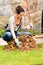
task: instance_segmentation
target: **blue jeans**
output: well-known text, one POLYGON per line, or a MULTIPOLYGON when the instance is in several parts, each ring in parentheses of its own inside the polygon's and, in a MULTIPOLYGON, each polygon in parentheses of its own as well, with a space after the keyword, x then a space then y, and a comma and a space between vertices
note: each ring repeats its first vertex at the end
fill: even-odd
MULTIPOLYGON (((13 37, 10 31, 6 31, 4 35, 2 37, 5 41, 10 42, 13 38, 13 37)), ((18 32, 17 34, 17 31, 15 31, 15 35, 18 36, 22 34, 22 35, 26 34, 30 36, 31 36, 33 35, 29 32, 18 32)))

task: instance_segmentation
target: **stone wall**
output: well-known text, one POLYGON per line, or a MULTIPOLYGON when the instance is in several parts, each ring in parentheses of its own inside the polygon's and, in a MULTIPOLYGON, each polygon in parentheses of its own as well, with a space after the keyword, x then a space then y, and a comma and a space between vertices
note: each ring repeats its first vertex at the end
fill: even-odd
POLYGON ((22 5, 24 8, 25 6, 25 2, 23 0, 0 0, 0 16, 5 15, 13 15, 15 10, 15 7, 18 5, 22 5), (22 2, 23 1, 23 5, 22 2))
MULTIPOLYGON (((7 15, 8 16, 9 15, 13 15, 15 12, 15 8, 17 5, 21 5, 23 8, 27 10, 27 5, 25 0, 0 0, 0 16, 7 15)), ((39 0, 31 0, 33 1, 29 0, 29 2, 30 12, 35 12, 39 10, 40 8, 41 10, 41 6, 42 0, 41 1, 39 0), (39 7, 39 5, 40 5, 40 6, 39 7)))

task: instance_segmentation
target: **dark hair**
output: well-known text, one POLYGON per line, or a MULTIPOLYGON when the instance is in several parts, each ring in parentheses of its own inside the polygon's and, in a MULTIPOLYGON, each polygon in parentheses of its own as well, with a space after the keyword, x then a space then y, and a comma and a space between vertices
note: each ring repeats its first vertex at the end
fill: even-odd
POLYGON ((25 12, 23 8, 21 6, 17 6, 16 9, 17 14, 20 14, 21 12, 25 12))

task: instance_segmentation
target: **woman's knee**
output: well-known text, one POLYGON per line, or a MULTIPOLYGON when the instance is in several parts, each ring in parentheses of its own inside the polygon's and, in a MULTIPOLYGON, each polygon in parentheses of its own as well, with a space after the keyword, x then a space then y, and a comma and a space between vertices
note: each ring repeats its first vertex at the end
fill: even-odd
POLYGON ((8 42, 14 37, 12 35, 11 32, 7 32, 3 35, 3 39, 8 42))

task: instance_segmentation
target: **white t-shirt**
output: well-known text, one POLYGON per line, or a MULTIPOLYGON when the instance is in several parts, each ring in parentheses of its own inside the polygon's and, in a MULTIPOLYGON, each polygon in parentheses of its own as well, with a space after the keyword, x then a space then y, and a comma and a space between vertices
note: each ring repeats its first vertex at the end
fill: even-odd
MULTIPOLYGON (((7 28, 7 30, 10 30, 13 36, 13 38, 16 38, 16 36, 14 32, 15 30, 16 32, 19 26, 16 25, 15 20, 15 14, 13 17, 12 15, 9 19, 9 24, 7 28)), ((28 26, 24 26, 24 17, 22 17, 21 24, 21 29, 27 29, 25 28, 29 29, 30 28, 29 24, 28 26)), ((30 24, 31 26, 33 25, 31 24, 30 24)))

